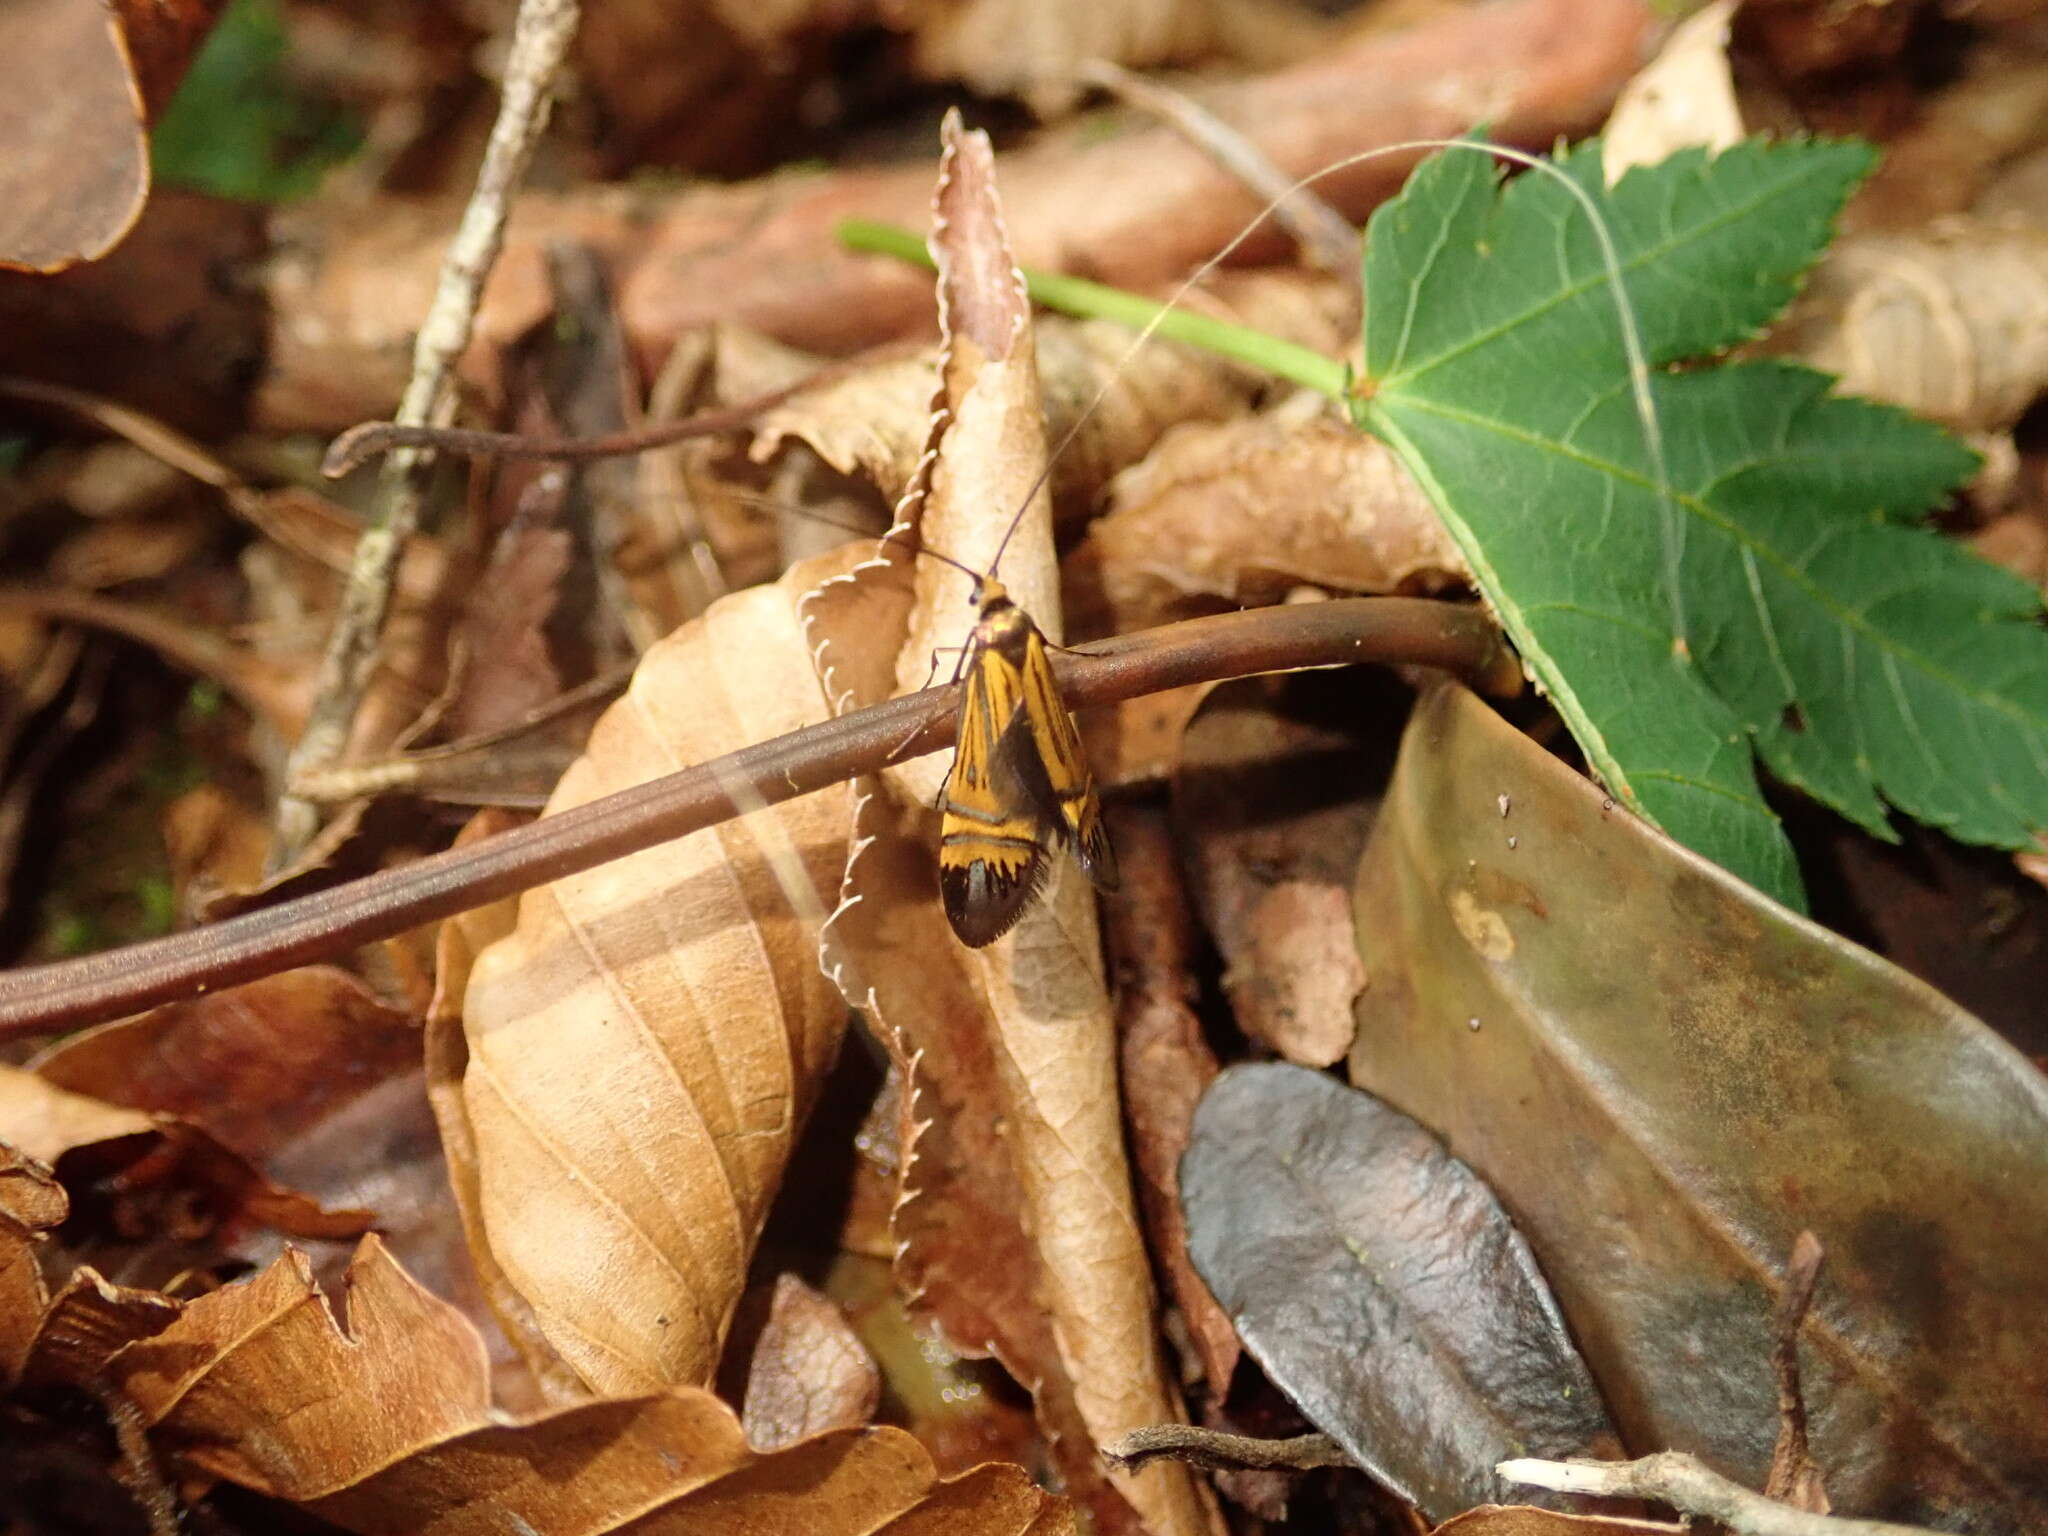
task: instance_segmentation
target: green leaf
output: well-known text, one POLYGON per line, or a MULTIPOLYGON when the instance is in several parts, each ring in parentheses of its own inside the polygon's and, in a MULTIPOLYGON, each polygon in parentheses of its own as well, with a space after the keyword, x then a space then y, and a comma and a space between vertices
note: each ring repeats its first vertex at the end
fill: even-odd
POLYGON ((288 37, 277 0, 234 0, 215 26, 151 135, 153 177, 159 184, 188 186, 228 198, 259 202, 280 201, 312 193, 326 170, 355 150, 361 134, 352 116, 333 103, 310 96, 292 79, 288 65, 288 37))
MULTIPOLYGON (((1826 377, 1793 366, 1753 363, 1650 376, 1662 444, 1653 450, 1632 396, 1622 318, 1592 221, 1558 177, 1523 176, 1501 191, 1485 156, 1454 152, 1427 164, 1369 226, 1363 424, 1389 441, 1431 494, 1509 632, 1609 789, 1660 827, 1794 906, 1801 890, 1789 847, 1757 786, 1755 762, 1886 837, 1886 802, 1968 841, 2023 847, 2048 820, 2048 634, 2031 588, 1915 524, 1924 511, 1971 472, 1973 456, 1934 427, 1890 408, 1830 395, 1826 377)), ((1770 320, 1827 242, 1840 205, 1872 160, 1853 143, 1750 143, 1713 158, 1689 151, 1603 189, 1597 142, 1556 162, 1605 219, 1647 362, 1655 368, 1740 342, 1770 320)))

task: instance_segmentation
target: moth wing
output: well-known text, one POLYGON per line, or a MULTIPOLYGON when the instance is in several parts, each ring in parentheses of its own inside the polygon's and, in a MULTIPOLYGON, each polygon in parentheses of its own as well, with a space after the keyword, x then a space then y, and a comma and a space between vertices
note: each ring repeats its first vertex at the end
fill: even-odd
POLYGON ((939 857, 941 894, 950 925, 963 943, 976 949, 992 942, 1011 927, 1046 875, 1044 796, 1033 792, 1028 729, 1021 708, 1023 683, 1017 668, 998 651, 983 647, 967 667, 954 763, 945 788, 939 857))
POLYGON ((1024 697, 1023 720, 1030 724, 1043 792, 1050 802, 1050 816, 1061 840, 1071 845, 1082 869, 1096 889, 1107 892, 1118 888, 1118 875, 1113 848, 1102 821, 1100 804, 1075 721, 1059 692, 1042 638, 1034 628, 1026 645, 1021 676, 1024 697))

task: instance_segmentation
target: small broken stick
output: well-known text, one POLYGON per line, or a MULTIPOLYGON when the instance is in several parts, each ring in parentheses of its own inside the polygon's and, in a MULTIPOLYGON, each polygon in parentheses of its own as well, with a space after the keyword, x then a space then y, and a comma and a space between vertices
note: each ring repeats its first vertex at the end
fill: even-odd
POLYGON ((1559 1492, 1657 1501, 1689 1515, 1715 1519, 1738 1536, 1935 1536, 1926 1528, 1870 1519, 1851 1518, 1815 1513, 1763 1496, 1715 1472, 1689 1453, 1665 1451, 1628 1462, 1614 1463, 1575 1459, 1563 1461, 1523 1458, 1500 1462, 1494 1470, 1504 1480, 1559 1492))
POLYGON ((1183 1424, 1167 1423, 1137 1429, 1100 1448, 1104 1459, 1122 1470, 1136 1470, 1155 1459, 1168 1458, 1212 1470, 1280 1469, 1301 1470, 1352 1465, 1349 1458, 1331 1437, 1317 1432, 1281 1439, 1250 1437, 1183 1424))

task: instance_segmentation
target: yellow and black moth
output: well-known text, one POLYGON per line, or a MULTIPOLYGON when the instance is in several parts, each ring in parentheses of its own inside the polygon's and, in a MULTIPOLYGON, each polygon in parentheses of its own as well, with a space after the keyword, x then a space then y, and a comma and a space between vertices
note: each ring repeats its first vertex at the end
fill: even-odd
POLYGON ((1069 846, 1096 889, 1113 891, 1118 883, 1114 857, 1076 725, 1058 690, 1042 632, 993 577, 975 576, 978 618, 961 658, 962 693, 955 756, 943 795, 939 869, 944 908, 957 937, 969 947, 984 947, 1008 931, 1048 874, 1050 849, 1069 846))

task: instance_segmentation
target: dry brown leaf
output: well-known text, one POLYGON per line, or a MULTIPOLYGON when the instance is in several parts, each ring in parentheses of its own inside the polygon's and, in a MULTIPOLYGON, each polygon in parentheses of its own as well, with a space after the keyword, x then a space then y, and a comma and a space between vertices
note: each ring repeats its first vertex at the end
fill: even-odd
POLYGON ((1791 356, 1840 377, 1840 390, 1898 404, 1961 432, 2008 431, 2048 385, 2048 227, 1957 218, 1921 232, 1849 235, 1837 241, 1809 278, 1804 291, 1759 348, 1771 354, 1791 356))
MULTIPOLYGON (((1051 493, 1061 520, 1086 515, 1111 473, 1141 458, 1170 426, 1187 420, 1223 420, 1248 405, 1260 382, 1242 368, 1191 348, 1162 344, 1131 351, 1132 332, 1113 323, 1046 317, 1033 325, 1048 438, 1061 443, 1079 425, 1052 472, 1051 493)), ((757 422, 752 455, 763 461, 790 438, 801 439, 841 473, 863 475, 893 504, 906 490, 925 450, 937 370, 935 351, 888 355, 855 373, 828 380, 769 411, 757 422)))
POLYGON ((744 1395, 742 1420, 748 1443, 759 1451, 779 1450, 826 1431, 857 1427, 871 1421, 879 1399, 881 1382, 875 1363, 837 1305, 792 1274, 783 1274, 775 1281, 768 1317, 754 1346, 744 1395))
POLYGON ((1703 146, 1716 153, 1741 141, 1745 132, 1728 60, 1729 29, 1738 0, 1714 0, 1676 26, 1656 57, 1623 88, 1602 133, 1604 171, 1610 187, 1630 168, 1663 160, 1681 148, 1703 146))
MULTIPOLYGON (((761 1223, 820 1077, 835 1056, 846 1010, 816 965, 816 926, 838 882, 849 820, 846 790, 835 788, 603 866, 525 895, 516 930, 476 959, 463 1012, 470 1053, 463 1095, 476 1151, 481 1223, 496 1259, 560 1354, 598 1391, 637 1390, 710 1378, 761 1223)), ((827 710, 793 606, 801 592, 848 564, 838 555, 794 569, 777 585, 735 593, 647 653, 625 698, 606 713, 550 804, 558 810, 825 718, 827 710)))
POLYGON ((16 0, 0 10, 0 119, 0 264, 48 273, 101 256, 126 234, 141 212, 151 182, 145 122, 164 104, 221 7, 220 0, 123 0, 115 4, 82 6, 63 0, 16 0))
POLYGON ((540 1536, 591 1536, 629 1528, 652 1536, 742 1530, 879 1531, 926 1511, 954 1513, 956 1533, 1071 1529, 1070 1516, 1013 1468, 986 1468, 950 1483, 938 1483, 929 1459, 911 1437, 885 1427, 814 1438, 771 1457, 750 1454, 733 1413, 709 1393, 687 1388, 647 1397, 589 1402, 526 1421, 511 1421, 489 1408, 482 1345, 460 1315, 414 1284, 372 1238, 365 1242, 351 1271, 345 1332, 313 1285, 301 1259, 288 1255, 257 1278, 199 1297, 165 1333, 118 1355, 111 1373, 153 1426, 152 1439, 190 1469, 301 1503, 317 1515, 368 1536, 470 1536, 516 1528, 540 1536))
POLYGON ((1107 821, 1117 846, 1122 889, 1105 903, 1107 939, 1118 987, 1118 1029, 1123 1101, 1154 1258, 1185 1324, 1207 1381, 1209 1402, 1218 1404, 1228 1391, 1242 1349, 1233 1323, 1195 1270, 1187 1252, 1187 1229, 1180 1202, 1179 1161, 1189 1142, 1195 1108, 1219 1066, 1193 1011, 1196 934, 1166 818, 1151 807, 1110 805, 1107 821))
POLYGON ((155 1131, 158 1123, 147 1114, 57 1087, 31 1071, 0 1065, 0 1142, 48 1166, 72 1148, 155 1131))
MULTIPOLYGON (((924 170, 906 165, 770 178, 741 186, 697 185, 680 192, 613 185, 522 197, 480 313, 466 377, 491 380, 498 350, 546 312, 545 247, 559 237, 591 242, 611 259, 625 329, 639 355, 659 357, 683 334, 715 320, 741 320, 792 344, 835 354, 929 330, 929 286, 901 265, 836 249, 834 227, 850 214, 900 223, 920 219, 930 188, 924 170)), ((1547 150, 1559 135, 1597 123, 1619 85, 1638 67, 1654 14, 1637 0, 1507 0, 1487 8, 1455 7, 1413 26, 1329 48, 1293 67, 1218 87, 1210 102, 1288 175, 1305 175, 1364 149, 1489 123, 1503 141, 1547 150)), ((263 268, 273 330, 252 414, 268 427, 336 429, 381 412, 403 387, 411 318, 425 311, 448 232, 447 209, 388 201, 370 208, 316 203, 294 215, 295 244, 263 268)), ((1049 133, 1020 151, 1006 183, 1021 259, 1141 290, 1177 279, 1236 236, 1257 205, 1230 176, 1160 127, 1107 137, 1085 122, 1049 133)), ((1391 155, 1329 175, 1317 190, 1356 219, 1398 187, 1414 161, 1391 155)), ((1249 263, 1267 258, 1281 243, 1263 235, 1238 253, 1249 263)), ((0 284, 0 323, 15 319, 0 284)), ((135 301, 108 295, 118 317, 135 301)), ((15 340, 0 324, 0 356, 15 340)))
POLYGON ((70 1211, 68 1197, 47 1166, 0 1142, 0 1389, 20 1383, 98 1387, 107 1358, 126 1344, 158 1333, 178 1315, 179 1303, 154 1292, 111 1284, 89 1266, 77 1267, 52 1298, 36 1251, 45 1234, 59 1225, 70 1211))
POLYGON ((1243 1032, 1298 1065, 1321 1068, 1341 1059, 1355 1035, 1354 1004, 1367 985, 1350 908, 1350 881, 1370 827, 1376 764, 1359 739, 1359 721, 1374 718, 1372 686, 1359 674, 1318 674, 1291 680, 1252 679, 1221 685, 1211 693, 1186 733, 1174 780, 1174 813, 1185 846, 1192 894, 1225 964, 1223 983, 1243 1032))
POLYGON ((1464 578, 1464 565, 1430 503, 1385 445, 1319 413, 1306 420, 1284 410, 1216 425, 1190 425, 1171 430, 1144 462, 1116 477, 1110 509, 1068 563, 1078 583, 1098 591, 1115 629, 1143 628, 1194 611, 1274 602, 1300 583, 1371 593, 1433 589, 1464 578))
POLYGON ((313 1125, 388 1077, 417 1066, 420 1039, 414 1019, 382 1002, 361 980, 332 966, 307 966, 157 1009, 73 1035, 36 1057, 33 1070, 54 1087, 147 1114, 173 1115, 208 1132, 228 1148, 260 1165, 289 1147, 313 1125))
MULTIPOLYGON (((1965 43, 1937 89, 1911 92, 1910 113, 1895 132, 1883 134, 1885 156, 1843 212, 1843 229, 1854 233, 1914 230, 1949 216, 1973 211, 1981 215, 2017 214, 2027 222, 2039 222, 2042 203, 2026 196, 2026 159, 2038 154, 2048 130, 2048 43, 2037 29, 2009 27, 1980 34, 1965 43)), ((1739 38, 1750 13, 1746 9, 1737 25, 1739 38)), ((1908 55, 1919 53, 1918 44, 1907 44, 1908 55)))
POLYGON ((913 62, 920 72, 932 78, 957 79, 983 95, 1020 94, 1045 116, 1067 109, 1083 91, 1076 74, 1084 62, 1098 58, 1140 69, 1229 54, 1270 66, 1331 39, 1329 29, 1302 8, 1263 0, 883 0, 884 15, 913 34, 913 62))
POLYGON ((112 1284, 90 1267, 80 1266, 47 1303, 20 1369, 20 1379, 27 1384, 97 1385, 110 1358, 129 1344, 158 1335, 180 1315, 180 1303, 155 1291, 112 1284))
POLYGON ((207 782, 176 798, 164 811, 163 836, 177 909, 181 914, 197 910, 221 890, 251 887, 261 883, 271 837, 268 812, 220 785, 207 782))
POLYGON ((362 1210, 325 1208, 315 1199, 270 1179, 248 1160, 197 1124, 149 1114, 57 1087, 33 1071, 0 1066, 0 1141, 52 1167, 63 1157, 66 1176, 95 1195, 92 1228, 123 1241, 143 1236, 173 1243, 256 1228, 303 1238, 354 1239, 369 1227, 371 1217, 362 1210))
MULTIPOLYGON (((1040 1266, 1040 1297, 1077 1414, 1098 1444, 1137 1426, 1180 1417, 1158 1350, 1154 1296, 1125 1161, 1116 1087, 1114 1037, 1091 892, 1070 859, 1059 858, 1053 879, 1010 936, 985 950, 962 952, 939 915, 933 883, 916 899, 885 876, 917 858, 875 839, 892 818, 873 804, 863 807, 845 897, 827 948, 827 963, 846 992, 907 1055, 933 1043, 907 1034, 911 1021, 936 1021, 946 1030, 993 1028, 996 1104, 965 1105, 966 1111, 1001 1118, 1040 1266), (933 995, 960 1000, 958 1012, 932 1008, 933 995)), ((1002 575, 1015 600, 1056 641, 1061 631, 1048 502, 1037 482, 1045 454, 1026 297, 1008 251, 986 135, 964 133, 955 114, 946 121, 933 239, 946 350, 930 477, 917 537, 973 569, 986 570, 1003 547, 1002 575)), ((976 615, 974 583, 959 569, 930 560, 911 568, 908 634, 894 662, 896 690, 923 687, 936 647, 963 643, 976 615)), ((1150 1529, 1163 1535, 1208 1530, 1215 1506, 1181 1466, 1165 1464, 1111 1477, 1150 1529)), ((848 634, 847 606, 901 604, 901 547, 890 541, 891 555, 861 570, 859 583, 819 594, 812 617, 848 634)), ((875 683, 872 661, 824 646, 819 657, 836 704, 860 701, 875 683)), ((948 767, 934 756, 889 772, 889 784, 905 806, 928 806, 948 767)), ((1047 1372, 1025 1384, 1045 1392, 1047 1372)))
POLYGON ((44 1232, 61 1224, 69 1210, 68 1196, 46 1166, 0 1141, 0 1385, 18 1380, 36 1337, 38 1326, 48 1304, 48 1293, 35 1252, 44 1232))

